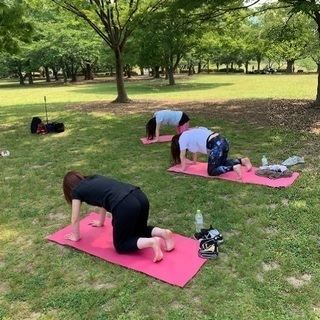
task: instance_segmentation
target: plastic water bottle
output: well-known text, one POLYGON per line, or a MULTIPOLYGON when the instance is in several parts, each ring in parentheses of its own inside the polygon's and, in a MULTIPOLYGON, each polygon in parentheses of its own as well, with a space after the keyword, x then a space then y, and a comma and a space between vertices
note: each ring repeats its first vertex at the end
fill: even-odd
POLYGON ((203 217, 201 211, 198 209, 195 216, 195 220, 196 232, 200 232, 203 227, 203 217))
POLYGON ((262 160, 262 166, 268 166, 268 161, 265 155, 263 155, 262 158, 261 162, 262 160))

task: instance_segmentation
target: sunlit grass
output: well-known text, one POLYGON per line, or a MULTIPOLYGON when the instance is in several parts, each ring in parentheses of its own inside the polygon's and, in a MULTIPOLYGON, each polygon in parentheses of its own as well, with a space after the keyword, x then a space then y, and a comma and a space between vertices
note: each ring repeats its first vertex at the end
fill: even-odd
MULTIPOLYGON (((105 110, 98 112, 78 112, 67 106, 92 101, 103 100, 112 101, 116 95, 115 83, 80 85, 8 86, 4 81, 0 87, 0 147, 11 151, 10 157, 0 158, 0 197, 1 201, 0 230, 0 319, 192 319, 242 319, 285 320, 318 319, 320 306, 319 205, 319 157, 317 148, 310 148, 306 164, 294 167, 301 175, 290 188, 281 189, 173 174, 167 171, 169 164, 169 144, 143 145, 139 139, 144 133, 146 113, 114 115, 105 110), (63 175, 72 168, 87 173, 99 173, 139 185, 150 199, 150 223, 171 228, 177 233, 191 237, 194 230, 194 214, 199 207, 203 212, 206 225, 212 224, 224 235, 225 243, 221 245, 219 259, 206 262, 199 272, 183 289, 172 286, 143 274, 101 260, 77 251, 48 242, 45 237, 70 223, 70 208, 64 200, 61 186, 63 175), (33 115, 45 116, 43 96, 47 97, 49 119, 63 120, 67 128, 64 133, 39 136, 30 134, 30 122, 33 115)), ((210 76, 202 75, 177 79, 177 86, 169 87, 166 80, 127 83, 128 95, 133 99, 146 99, 161 100, 189 100, 259 98, 314 98, 316 90, 316 75, 222 75, 210 76)), ((283 157, 283 149, 302 156, 308 141, 311 145, 319 137, 276 128, 262 129, 246 123, 230 123, 227 119, 209 118, 201 114, 191 114, 194 123, 217 128, 231 138, 231 156, 249 155, 255 165, 259 165, 262 153, 267 153, 269 159, 283 157)), ((83 215, 96 208, 84 205, 83 215)))
MULTIPOLYGON (((130 98, 135 99, 157 99, 161 100, 166 99, 198 100, 219 99, 233 99, 256 98, 315 99, 317 87, 317 74, 304 74, 284 75, 280 74, 268 75, 218 75, 197 75, 181 77, 177 77, 175 86, 168 86, 168 80, 162 79, 137 82, 126 82, 126 89, 130 98)), ((32 105, 44 104, 44 95, 47 99, 47 104, 49 108, 52 103, 62 103, 66 104, 75 102, 107 100, 113 101, 117 94, 115 82, 110 82, 95 84, 57 84, 53 83, 49 85, 21 86, 16 84, 8 86, 6 81, 0 82, 1 97, 2 97, 0 104, 6 106, 13 105, 32 105)))

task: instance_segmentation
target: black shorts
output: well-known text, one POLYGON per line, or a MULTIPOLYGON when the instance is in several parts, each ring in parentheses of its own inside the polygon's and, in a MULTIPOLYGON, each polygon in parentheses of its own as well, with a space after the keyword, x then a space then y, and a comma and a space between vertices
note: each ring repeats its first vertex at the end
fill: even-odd
POLYGON ((179 126, 181 126, 188 122, 189 122, 190 119, 189 118, 187 114, 183 112, 182 115, 182 116, 179 122, 179 126))

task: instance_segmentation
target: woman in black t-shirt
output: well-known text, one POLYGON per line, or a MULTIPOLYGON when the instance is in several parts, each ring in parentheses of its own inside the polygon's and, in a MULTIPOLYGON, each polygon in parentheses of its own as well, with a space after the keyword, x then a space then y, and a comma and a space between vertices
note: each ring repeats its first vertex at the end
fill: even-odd
POLYGON ((113 179, 98 175, 94 175, 86 176, 79 172, 75 171, 70 171, 65 176, 63 182, 63 189, 65 197, 68 203, 72 205, 72 212, 71 223, 73 231, 64 237, 72 241, 77 241, 81 239, 79 225, 81 208, 82 202, 95 206, 100 207, 100 216, 98 220, 94 220, 89 223, 94 227, 102 227, 104 223, 107 211, 112 214, 113 237, 114 247, 118 253, 126 253, 150 247, 154 250, 154 263, 163 259, 163 253, 161 247, 161 239, 163 239, 165 244, 165 251, 171 251, 174 247, 174 239, 173 234, 170 230, 146 225, 149 214, 149 200, 139 187, 113 179))

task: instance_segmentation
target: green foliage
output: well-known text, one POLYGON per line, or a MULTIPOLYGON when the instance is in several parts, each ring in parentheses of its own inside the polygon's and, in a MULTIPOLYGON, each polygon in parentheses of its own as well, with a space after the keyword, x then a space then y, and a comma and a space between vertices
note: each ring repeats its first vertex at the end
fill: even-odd
POLYGON ((33 29, 32 24, 25 19, 24 12, 24 4, 19 1, 12 1, 0 0, 0 19, 1 23, 0 34, 0 52, 17 53, 20 49, 20 42, 29 42, 33 29))

